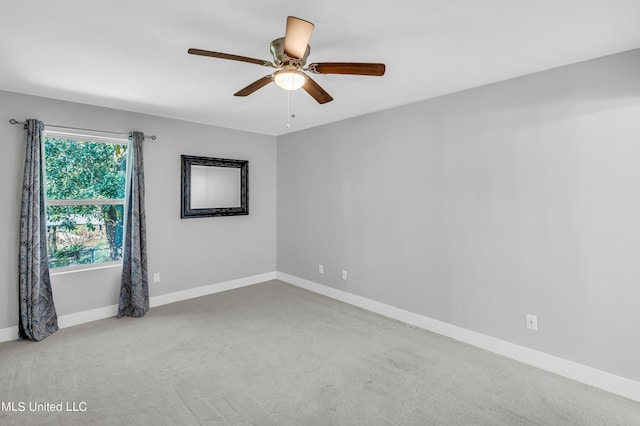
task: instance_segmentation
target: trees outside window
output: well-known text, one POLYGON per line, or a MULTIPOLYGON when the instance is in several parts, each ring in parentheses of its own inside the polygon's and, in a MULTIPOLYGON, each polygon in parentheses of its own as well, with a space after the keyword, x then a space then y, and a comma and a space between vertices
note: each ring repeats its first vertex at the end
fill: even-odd
POLYGON ((127 144, 126 140, 108 141, 75 135, 71 137, 63 134, 50 135, 48 132, 45 141, 45 158, 47 209, 47 222, 49 261, 51 268, 114 261, 122 259, 122 239, 123 211, 126 176, 126 156, 127 144))

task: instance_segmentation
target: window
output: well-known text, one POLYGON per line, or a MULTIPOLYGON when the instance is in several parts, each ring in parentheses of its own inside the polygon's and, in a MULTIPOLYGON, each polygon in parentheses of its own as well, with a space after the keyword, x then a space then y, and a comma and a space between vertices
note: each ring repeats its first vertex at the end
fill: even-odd
POLYGON ((47 237, 50 268, 118 261, 122 259, 122 236, 123 230, 127 140, 118 138, 72 134, 46 129, 44 144, 46 182, 47 237))

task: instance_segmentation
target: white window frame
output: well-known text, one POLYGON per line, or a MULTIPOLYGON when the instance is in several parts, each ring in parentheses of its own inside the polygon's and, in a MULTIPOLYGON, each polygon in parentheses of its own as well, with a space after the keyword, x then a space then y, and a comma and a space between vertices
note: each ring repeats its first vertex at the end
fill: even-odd
MULTIPOLYGON (((117 145, 125 145, 128 149, 129 143, 128 138, 124 137, 116 137, 98 132, 83 131, 82 133, 60 130, 51 126, 45 127, 44 138, 51 138, 73 140, 77 142, 81 142, 86 141, 112 144, 117 145)), ((122 265, 122 260, 117 260, 90 264, 74 265, 52 268, 49 269, 51 276, 66 274, 84 271, 118 267, 122 265)), ((69 206, 92 205, 124 205, 125 199, 73 199, 51 200, 47 198, 45 204, 46 207, 51 206, 69 206)), ((45 162, 46 160, 46 151, 45 153, 45 162)))

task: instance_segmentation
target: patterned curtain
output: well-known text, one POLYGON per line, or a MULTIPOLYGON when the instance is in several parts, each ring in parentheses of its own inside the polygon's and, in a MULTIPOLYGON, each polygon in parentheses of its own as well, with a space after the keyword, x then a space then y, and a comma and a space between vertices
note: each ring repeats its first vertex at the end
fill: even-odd
POLYGON ((21 207, 20 228, 19 261, 19 340, 25 340, 41 341, 58 330, 57 317, 53 299, 49 271, 47 248, 46 209, 44 175, 44 161, 43 142, 44 124, 40 121, 29 118, 26 122, 27 134, 27 142, 21 207))
POLYGON ((127 177, 125 201, 123 266, 118 313, 118 317, 126 316, 143 317, 149 308, 147 259, 146 234, 146 225, 144 201, 145 188, 144 183, 143 148, 144 134, 140 132, 131 132, 129 139, 127 166, 127 177))

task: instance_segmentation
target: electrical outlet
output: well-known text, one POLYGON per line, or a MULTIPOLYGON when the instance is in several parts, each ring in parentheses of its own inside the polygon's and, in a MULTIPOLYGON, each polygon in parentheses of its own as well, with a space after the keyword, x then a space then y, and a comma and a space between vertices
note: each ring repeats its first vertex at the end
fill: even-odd
POLYGON ((323 264, 319 264, 318 267, 318 271, 320 274, 324 274, 324 268, 323 264))
POLYGON ((346 282, 347 278, 347 272, 346 270, 342 270, 342 280, 345 280, 346 282))
POLYGON ((538 329, 537 320, 537 316, 530 314, 526 314, 526 325, 527 329, 535 331, 539 330, 538 329))
POLYGON ((157 272, 153 274, 153 282, 155 283, 159 283, 160 281, 160 274, 161 273, 157 272))

